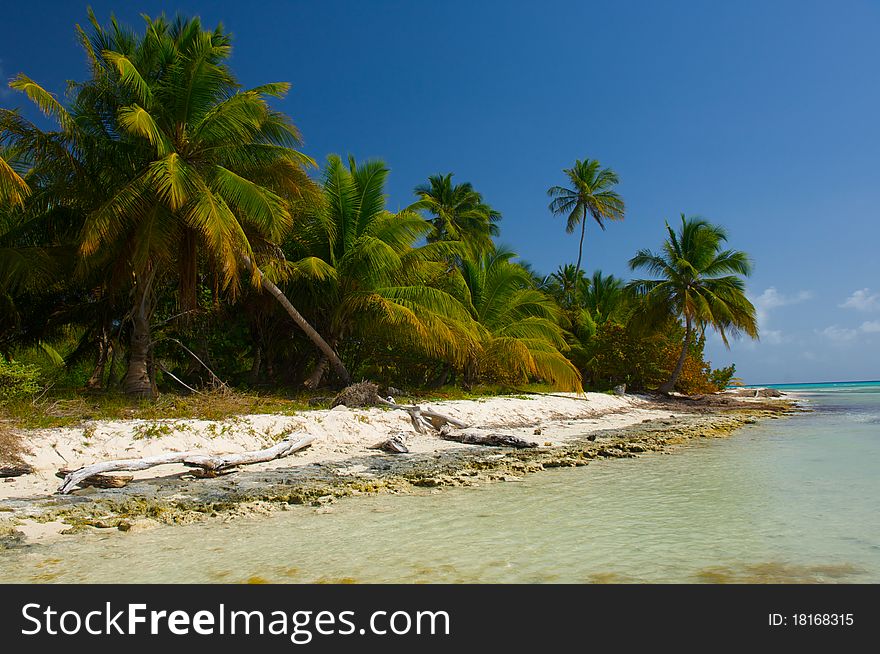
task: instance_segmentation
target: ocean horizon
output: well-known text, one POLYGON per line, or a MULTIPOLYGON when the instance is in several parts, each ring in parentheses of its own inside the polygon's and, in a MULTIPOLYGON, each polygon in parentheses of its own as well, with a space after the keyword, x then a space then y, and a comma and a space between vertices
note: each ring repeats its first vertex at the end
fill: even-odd
POLYGON ((880 380, 863 380, 859 381, 828 381, 806 382, 769 383, 761 384, 746 384, 737 388, 773 388, 782 390, 787 389, 799 389, 806 390, 822 388, 844 388, 880 386, 880 380))

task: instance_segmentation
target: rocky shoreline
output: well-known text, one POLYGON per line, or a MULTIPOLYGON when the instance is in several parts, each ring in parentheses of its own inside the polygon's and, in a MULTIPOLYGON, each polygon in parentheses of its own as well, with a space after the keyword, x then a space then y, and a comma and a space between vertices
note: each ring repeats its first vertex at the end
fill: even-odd
MULTIPOLYGON (((111 529, 128 532, 161 525, 185 524, 210 519, 228 520, 287 509, 292 505, 310 505, 321 511, 340 498, 379 493, 413 493, 453 486, 470 486, 501 481, 516 481, 524 476, 552 468, 582 466, 598 459, 629 458, 652 452, 665 452, 694 439, 727 437, 741 427, 761 420, 779 418, 798 410, 794 402, 786 399, 744 401, 721 397, 716 400, 701 401, 677 400, 651 403, 640 409, 653 417, 622 427, 605 429, 583 426, 584 434, 553 441, 551 427, 521 424, 516 429, 540 443, 535 449, 511 449, 462 445, 398 455, 372 451, 304 463, 292 458, 283 466, 266 469, 243 469, 233 474, 210 479, 198 479, 178 474, 139 480, 137 484, 117 489, 85 489, 68 496, 26 497, 0 500, 0 548, 18 547, 52 538, 94 530, 111 529)), ((565 424, 568 431, 578 432, 578 419, 565 424)))

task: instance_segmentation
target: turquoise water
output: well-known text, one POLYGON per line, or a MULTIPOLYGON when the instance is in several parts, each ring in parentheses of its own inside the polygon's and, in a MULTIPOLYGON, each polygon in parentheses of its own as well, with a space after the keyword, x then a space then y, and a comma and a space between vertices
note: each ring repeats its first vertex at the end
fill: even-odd
POLYGON ((752 385, 746 385, 745 388, 773 388, 781 390, 788 390, 793 392, 804 391, 812 391, 817 390, 827 392, 836 391, 859 392, 875 392, 880 391, 880 381, 840 381, 838 382, 818 382, 796 383, 752 385))
POLYGON ((702 440, 678 449, 674 454, 651 454, 634 459, 598 461, 584 468, 547 471, 518 482, 452 489, 418 495, 361 497, 340 501, 327 510, 302 507, 268 516, 124 534, 116 532, 82 535, 55 543, 0 553, 0 581, 135 582, 339 581, 380 582, 880 582, 880 520, 876 511, 880 488, 880 388, 861 385, 800 388, 798 394, 814 411, 749 426, 727 439, 702 440))

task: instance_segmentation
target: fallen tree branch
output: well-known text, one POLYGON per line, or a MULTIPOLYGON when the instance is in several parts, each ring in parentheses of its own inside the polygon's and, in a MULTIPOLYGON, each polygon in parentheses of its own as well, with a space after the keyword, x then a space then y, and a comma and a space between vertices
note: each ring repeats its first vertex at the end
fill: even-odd
POLYGON ((156 366, 165 374, 185 388, 195 394, 201 395, 202 393, 194 388, 188 385, 164 367, 160 365, 156 366))
POLYGON ((64 481, 57 491, 61 494, 67 494, 77 485, 91 477, 104 473, 118 471, 137 471, 168 464, 180 464, 201 469, 205 476, 214 476, 226 470, 244 465, 265 462, 284 457, 309 446, 317 439, 312 436, 304 436, 296 440, 291 436, 268 448, 262 450, 226 455, 210 455, 194 452, 172 453, 137 459, 114 460, 82 467, 66 475, 64 481))
POLYGON ((512 435, 498 433, 482 434, 471 432, 465 432, 455 431, 447 427, 440 429, 440 435, 442 439, 467 444, 502 447, 510 447, 519 449, 528 448, 534 448, 539 445, 534 442, 528 441, 512 435))
POLYGON ((378 392, 378 386, 372 382, 360 382, 351 385, 342 390, 334 399, 332 403, 333 407, 343 405, 350 408, 380 405, 408 412, 415 430, 421 434, 427 433, 425 427, 438 431, 446 424, 459 428, 468 428, 467 424, 454 418, 417 405, 403 405, 382 397, 378 392))
POLYGON ((437 412, 427 408, 423 408, 417 405, 401 405, 383 398, 377 395, 376 399, 378 403, 395 409, 407 411, 409 413, 415 429, 420 433, 425 433, 424 426, 427 426, 438 432, 445 425, 450 425, 461 429, 468 428, 467 424, 461 421, 446 415, 437 412))

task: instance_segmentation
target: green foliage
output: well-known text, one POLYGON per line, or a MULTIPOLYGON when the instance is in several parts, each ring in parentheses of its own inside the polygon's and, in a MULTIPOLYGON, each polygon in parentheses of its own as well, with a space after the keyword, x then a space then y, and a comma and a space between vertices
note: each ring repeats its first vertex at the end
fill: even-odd
POLYGON ((291 388, 298 397, 305 379, 367 378, 416 392, 430 386, 504 389, 539 382, 551 389, 580 390, 582 378, 596 389, 626 383, 633 389, 657 388, 672 376, 682 392, 702 392, 728 384, 735 369, 712 370, 703 357, 703 330, 757 335, 752 312, 738 278, 750 269, 745 254, 720 248, 727 234, 704 221, 684 220, 679 234, 672 230, 661 254, 642 249, 630 264, 656 274, 630 284, 599 271, 588 277, 580 268, 586 221, 604 226, 625 216, 616 173, 587 158, 566 169, 567 185, 550 188, 550 211, 566 218, 566 229, 582 233, 578 261, 542 278, 494 242, 501 217, 469 183, 453 184, 453 174, 435 175, 414 190, 418 202, 396 213, 386 207, 387 164, 330 156, 318 181, 305 172, 314 162, 300 151, 301 137, 291 118, 271 108, 290 88, 286 82, 243 89, 230 68, 231 36, 221 27, 207 30, 197 18, 148 18, 139 32, 111 20, 105 27, 89 12, 90 31, 76 27, 91 73, 62 97, 21 73, 10 82, 56 125, 46 131, 14 111, 0 109, 0 354, 19 363, 1 363, 0 396, 5 412, 29 423, 73 420, 73 416, 151 417, 213 415, 279 407, 291 388), (119 388, 151 396, 154 386, 164 394, 154 404, 129 401, 119 395, 119 388), (53 386, 42 412, 33 412, 30 397, 43 385, 53 386), (228 389, 270 389, 273 399, 228 389), (339 354, 333 378, 322 364, 339 354))
POLYGON ((41 390, 39 369, 33 365, 19 363, 15 361, 7 361, 0 357, 0 404, 4 404, 10 401, 34 395, 41 390))
MULTIPOLYGON (((641 318, 649 322, 663 320, 671 316, 684 318, 685 330, 680 361, 684 362, 685 353, 694 331, 701 333, 710 327, 719 333, 724 343, 728 346, 728 335, 744 334, 757 339, 758 332, 755 309, 746 296, 743 278, 751 273, 751 263, 745 252, 722 249, 728 237, 724 229, 701 218, 687 218, 681 214, 681 229, 677 233, 666 223, 668 236, 661 253, 657 254, 643 248, 628 262, 632 270, 643 269, 654 275, 654 279, 635 279, 628 287, 641 298, 641 318)), ((662 389, 670 392, 675 385, 682 368, 677 364, 662 389)))
POLYGON ((453 173, 445 175, 433 175, 429 177, 428 183, 417 186, 414 191, 420 199, 409 209, 425 210, 432 216, 429 220, 433 229, 427 236, 429 242, 444 241, 461 241, 471 256, 478 257, 491 252, 494 248, 492 237, 499 234, 498 224, 502 215, 484 202, 481 194, 475 191, 470 183, 452 184, 453 173))
POLYGON ((560 323, 560 310, 551 298, 533 286, 531 275, 522 267, 510 261, 515 254, 506 250, 498 250, 477 259, 463 259, 462 271, 467 287, 467 301, 480 328, 481 338, 481 349, 469 362, 468 374, 473 378, 480 375, 488 379, 511 383, 526 383, 530 380, 544 380, 563 390, 581 391, 580 373, 562 352, 568 350, 560 323))
POLYGON ((572 168, 563 170, 569 180, 569 187, 553 186, 547 192, 552 199, 548 207, 554 215, 560 215, 566 217, 566 233, 572 233, 580 223, 581 233, 577 263, 574 270, 580 271, 584 236, 587 219, 591 217, 604 231, 606 221, 624 220, 625 203, 614 188, 619 182, 617 174, 609 168, 603 168, 597 160, 586 159, 576 161, 572 168))
POLYGON ((731 364, 730 366, 711 370, 709 376, 709 380, 713 387, 720 391, 728 387, 735 376, 736 370, 735 364, 731 364))

